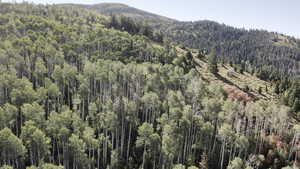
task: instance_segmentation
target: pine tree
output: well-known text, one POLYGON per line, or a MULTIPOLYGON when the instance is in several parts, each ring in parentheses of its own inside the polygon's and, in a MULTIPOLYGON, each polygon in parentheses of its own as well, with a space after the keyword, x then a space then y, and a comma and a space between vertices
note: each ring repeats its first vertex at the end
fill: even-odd
POLYGON ((262 94, 262 88, 260 86, 258 89, 258 93, 261 94, 262 94))
POLYGON ((275 85, 274 91, 277 95, 278 94, 280 93, 279 84, 277 82, 275 85))
POLYGON ((193 58, 192 54, 189 50, 186 54, 185 58, 189 61, 192 61, 193 59, 193 58))
POLYGON ((293 105, 293 110, 296 112, 300 111, 300 100, 297 98, 296 98, 293 105))
POLYGON ((250 91, 250 89, 248 85, 245 86, 245 91, 248 92, 250 91))
POLYGON ((116 15, 111 15, 110 20, 111 18, 110 23, 110 27, 117 29, 119 29, 119 23, 118 19, 116 15))
POLYGON ((213 49, 212 50, 209 56, 208 57, 208 69, 211 73, 216 74, 218 73, 217 61, 217 57, 216 50, 215 48, 213 49))
POLYGON ((197 56, 198 59, 203 59, 204 57, 203 51, 201 50, 199 50, 197 56))

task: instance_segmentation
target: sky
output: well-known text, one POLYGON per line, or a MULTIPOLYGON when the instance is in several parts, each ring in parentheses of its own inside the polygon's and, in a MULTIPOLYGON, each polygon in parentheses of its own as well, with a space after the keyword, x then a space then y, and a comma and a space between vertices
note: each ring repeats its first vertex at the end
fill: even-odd
MULTIPOLYGON (((121 3, 150 12, 171 18, 183 21, 211 20, 228 25, 240 28, 253 29, 262 29, 282 33, 300 38, 300 0, 25 0, 28 2, 50 4, 65 3, 94 4, 106 2, 110 2, 121 3)), ((24 0, 1 0, 4 2, 10 2, 15 1, 20 2, 24 0)))

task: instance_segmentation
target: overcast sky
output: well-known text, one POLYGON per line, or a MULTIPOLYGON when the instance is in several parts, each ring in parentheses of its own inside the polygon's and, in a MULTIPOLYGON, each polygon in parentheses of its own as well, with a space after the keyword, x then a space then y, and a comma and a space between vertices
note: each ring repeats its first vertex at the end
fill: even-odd
MULTIPOLYGON (((42 3, 46 3, 50 4, 55 3, 70 3, 93 4, 105 2, 114 2, 123 3, 147 11, 165 16, 183 21, 191 21, 207 19, 215 21, 236 27, 245 28, 264 29, 270 31, 275 31, 300 38, 300 0, 104 0, 106 1, 100 0, 29 0, 26 2, 42 3)), ((10 2, 13 0, 1 0, 6 2, 10 2)), ((23 0, 17 0, 17 2, 21 2, 23 0)))

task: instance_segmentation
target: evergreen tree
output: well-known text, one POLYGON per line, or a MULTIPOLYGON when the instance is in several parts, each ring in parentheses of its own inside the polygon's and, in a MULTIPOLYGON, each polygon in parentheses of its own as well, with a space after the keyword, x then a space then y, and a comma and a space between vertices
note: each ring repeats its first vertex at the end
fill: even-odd
POLYGON ((277 82, 275 85, 274 91, 277 95, 278 94, 280 93, 279 84, 277 82))
POLYGON ((216 74, 218 73, 217 58, 216 50, 214 47, 211 52, 208 56, 208 69, 211 73, 216 74))
POLYGON ((296 112, 300 111, 300 101, 297 97, 294 102, 293 107, 292 107, 295 112, 296 112))
POLYGON ((261 94, 262 94, 262 88, 260 86, 258 89, 258 93, 261 94))
POLYGON ((204 54, 202 50, 199 50, 197 56, 198 59, 203 59, 205 55, 204 54))

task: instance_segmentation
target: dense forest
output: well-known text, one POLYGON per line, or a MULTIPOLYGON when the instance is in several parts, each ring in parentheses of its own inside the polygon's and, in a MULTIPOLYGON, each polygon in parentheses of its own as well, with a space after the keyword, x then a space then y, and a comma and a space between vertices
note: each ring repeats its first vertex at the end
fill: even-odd
POLYGON ((298 168, 300 156, 299 139, 300 127, 297 123, 296 111, 300 109, 299 90, 297 82, 289 78, 277 80, 275 84, 275 91, 282 99, 274 100, 240 101, 230 98, 222 86, 216 83, 208 83, 201 80, 194 57, 205 60, 212 75, 218 76, 218 59, 220 55, 216 46, 208 53, 201 51, 195 56, 187 47, 183 47, 186 54, 180 55, 173 44, 166 40, 167 35, 145 23, 141 23, 130 18, 111 15, 101 15, 95 12, 68 6, 52 5, 16 4, 0 3, 0 154, 0 169, 114 169, 233 169, 298 168))
POLYGON ((221 63, 227 63, 231 65, 239 72, 248 72, 264 80, 272 82, 275 86, 275 93, 282 95, 280 99, 283 104, 293 107, 293 111, 300 111, 300 75, 300 40, 295 38, 274 32, 270 32, 262 30, 250 30, 240 29, 221 24, 211 21, 182 22, 162 16, 143 11, 123 4, 113 3, 99 3, 101 4, 90 5, 66 4, 62 6, 84 8, 101 14, 110 15, 118 15, 122 18, 129 18, 140 23, 149 24, 153 29, 159 40, 168 43, 178 44, 183 48, 187 47, 199 50, 203 54, 211 53, 212 49, 215 50, 217 59, 221 63))
POLYGON ((237 29, 229 26, 223 25, 210 21, 200 21, 196 22, 180 22, 169 27, 165 32, 171 39, 188 47, 193 48, 200 49, 204 48, 209 50, 213 45, 217 50, 219 60, 223 60, 227 62, 231 62, 235 64, 239 64, 244 67, 246 71, 253 72, 266 71, 269 73, 278 74, 282 76, 295 76, 300 74, 300 69, 299 65, 300 57, 300 41, 292 37, 285 36, 281 34, 258 30, 249 30, 237 29))
POLYGON ((145 21, 152 25, 155 29, 163 32, 167 38, 171 39, 172 41, 190 48, 210 51, 212 47, 215 47, 220 61, 230 62, 234 64, 238 64, 243 67, 249 72, 265 74, 273 74, 280 75, 276 78, 282 78, 281 76, 299 76, 300 70, 299 64, 300 58, 300 40, 295 38, 274 32, 270 32, 262 30, 250 30, 240 29, 221 24, 211 21, 207 21, 183 22, 146 12, 123 4, 105 3, 93 5, 79 5, 73 4, 68 6, 73 6, 95 11, 99 13, 108 15, 113 14, 127 16, 135 20, 144 22, 145 21))

